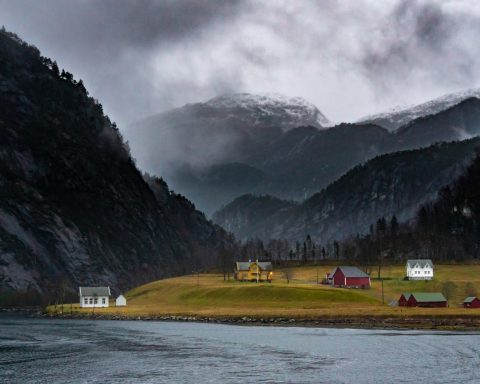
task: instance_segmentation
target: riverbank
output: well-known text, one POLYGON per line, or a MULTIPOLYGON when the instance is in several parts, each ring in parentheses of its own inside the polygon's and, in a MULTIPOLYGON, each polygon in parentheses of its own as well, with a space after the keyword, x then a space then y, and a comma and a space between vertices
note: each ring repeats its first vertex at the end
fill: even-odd
POLYGON ((446 316, 429 316, 388 317, 376 316, 352 317, 337 318, 333 317, 315 318, 261 317, 213 317, 170 315, 154 315, 134 316, 122 314, 64 313, 37 313, 36 317, 61 319, 92 320, 139 321, 166 321, 206 323, 240 325, 263 326, 296 326, 300 327, 339 328, 378 329, 431 330, 480 331, 480 316, 474 315, 468 317, 446 316))

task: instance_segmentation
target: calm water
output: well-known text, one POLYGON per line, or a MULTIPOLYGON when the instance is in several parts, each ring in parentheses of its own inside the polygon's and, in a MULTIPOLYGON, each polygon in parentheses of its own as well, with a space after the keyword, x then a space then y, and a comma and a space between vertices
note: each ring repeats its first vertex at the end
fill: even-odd
POLYGON ((480 383, 480 334, 464 333, 373 331, 367 330, 278 327, 256 327, 187 323, 151 322, 88 321, 29 319, 0 315, 0 383, 248 383, 422 383, 480 383))

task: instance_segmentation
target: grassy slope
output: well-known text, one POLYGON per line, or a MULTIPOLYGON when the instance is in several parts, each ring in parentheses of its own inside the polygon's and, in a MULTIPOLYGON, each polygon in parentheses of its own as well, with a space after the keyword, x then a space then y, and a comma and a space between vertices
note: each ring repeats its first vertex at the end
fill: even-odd
MULTIPOLYGON (((443 283, 448 280, 454 283, 457 287, 448 309, 394 308, 381 304, 381 283, 374 280, 372 290, 339 289, 315 284, 317 271, 321 279, 331 266, 289 268, 290 284, 286 283, 284 271, 279 270, 275 271, 276 280, 271 284, 242 283, 234 281, 224 282, 221 275, 209 274, 200 276, 198 284, 196 276, 186 276, 156 281, 136 288, 126 293, 129 306, 122 308, 113 307, 102 309, 95 309, 96 314, 114 314, 134 316, 167 315, 183 315, 235 317, 243 316, 286 317, 330 317, 334 318, 355 317, 401 317, 432 316, 436 315, 470 317, 480 311, 465 309, 459 307, 465 296, 465 283, 470 282, 480 289, 480 265, 445 265, 436 267, 436 280, 431 282, 419 281, 415 282, 403 281, 404 266, 384 267, 383 277, 389 279, 384 281, 385 302, 396 300, 402 291, 433 291, 440 290, 443 283)), ((76 312, 91 313, 91 309, 82 310, 75 304, 72 309, 76 312)), ((70 305, 64 310, 69 311, 70 305)))

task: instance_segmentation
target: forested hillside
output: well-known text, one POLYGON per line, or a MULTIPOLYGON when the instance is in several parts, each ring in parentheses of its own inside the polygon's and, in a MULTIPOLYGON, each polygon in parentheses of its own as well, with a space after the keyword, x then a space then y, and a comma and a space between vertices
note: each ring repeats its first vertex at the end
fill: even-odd
POLYGON ((142 178, 118 129, 103 112, 101 103, 89 96, 81 80, 76 81, 71 73, 59 69, 56 62, 41 56, 38 49, 20 40, 16 35, 2 30, 0 38, 0 290, 20 292, 46 292, 73 291, 77 285, 107 284, 117 291, 157 278, 184 273, 217 263, 217 247, 231 245, 231 240, 221 228, 212 224, 185 198, 172 192, 163 181, 142 178))

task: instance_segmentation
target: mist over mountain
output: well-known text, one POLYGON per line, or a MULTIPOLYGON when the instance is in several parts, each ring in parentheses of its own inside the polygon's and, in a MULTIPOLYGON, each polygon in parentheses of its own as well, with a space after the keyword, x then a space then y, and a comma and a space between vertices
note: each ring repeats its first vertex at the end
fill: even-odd
POLYGON ((59 69, 56 62, 41 56, 37 48, 30 46, 11 33, 1 30, 0 36, 0 290, 20 292, 30 291, 45 292, 62 289, 75 289, 79 285, 109 285, 117 291, 159 278, 189 272, 193 269, 216 264, 217 246, 231 244, 231 240, 224 231, 207 220, 190 201, 171 191, 164 181, 155 177, 143 176, 134 164, 128 149, 116 127, 103 112, 102 105, 88 94, 82 82, 74 80, 72 74, 59 69))
POLYGON ((259 237, 264 240, 273 239, 286 239, 292 242, 303 239, 310 234, 315 241, 325 244, 334 240, 342 240, 352 235, 368 233, 370 226, 380 217, 391 218, 394 214, 400 222, 404 222, 414 218, 421 205, 435 199, 440 189, 454 181, 465 169, 474 157, 476 148, 480 143, 479 137, 464 141, 438 144, 425 148, 382 155, 352 169, 339 179, 301 204, 294 204, 265 196, 258 197, 247 195, 238 198, 214 214, 214 221, 243 239, 259 237), (260 211, 266 214, 258 214, 258 207, 262 207, 260 211))
MULTIPOLYGON (((457 101, 439 103, 448 107, 436 113, 419 117, 391 132, 387 129, 373 123, 339 124, 333 127, 314 106, 303 100, 274 96, 235 95, 221 97, 208 102, 189 105, 139 122, 129 130, 128 138, 139 165, 150 172, 164 175, 173 187, 194 201, 201 209, 210 214, 244 193, 267 194, 283 199, 300 201, 309 197, 340 177, 351 168, 378 155, 396 151, 419 148, 443 141, 462 140, 480 134, 480 100, 466 91, 462 98, 458 95, 441 99, 457 101)), ((426 113, 441 108, 436 101, 427 108, 420 108, 426 113)))
POLYGON ((140 166, 148 171, 169 175, 173 174, 179 169, 188 167, 198 170, 215 164, 236 162, 244 160, 253 152, 257 151, 275 140, 283 133, 298 126, 309 125, 319 128, 330 123, 314 105, 301 98, 289 98, 283 95, 271 94, 256 95, 243 93, 220 96, 205 102, 191 104, 144 119, 131 125, 125 133, 140 166))

